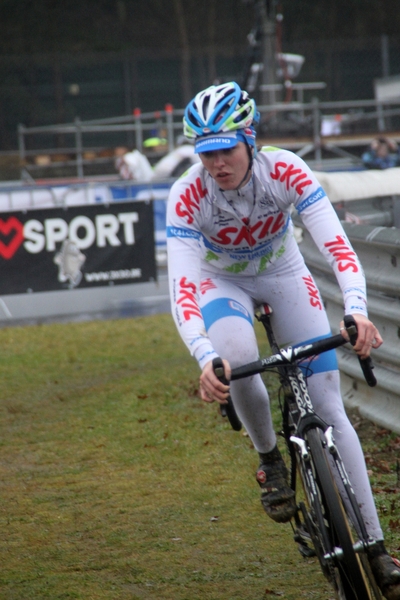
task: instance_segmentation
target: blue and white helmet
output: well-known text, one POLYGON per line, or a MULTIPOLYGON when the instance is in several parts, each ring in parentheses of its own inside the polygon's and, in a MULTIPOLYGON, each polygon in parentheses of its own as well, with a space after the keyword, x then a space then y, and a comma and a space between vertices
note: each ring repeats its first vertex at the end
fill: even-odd
POLYGON ((235 81, 210 87, 198 93, 186 107, 183 120, 184 128, 184 134, 187 138, 195 140, 195 153, 202 152, 235 146, 241 140, 255 147, 255 131, 252 124, 259 122, 259 114, 254 100, 250 98, 247 92, 241 89, 235 81))

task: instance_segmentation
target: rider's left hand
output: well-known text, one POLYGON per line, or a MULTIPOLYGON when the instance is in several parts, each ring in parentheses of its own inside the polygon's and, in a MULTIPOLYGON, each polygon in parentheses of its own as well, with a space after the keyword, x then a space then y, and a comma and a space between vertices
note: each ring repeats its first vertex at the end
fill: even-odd
MULTIPOLYGON (((352 314, 353 317, 356 322, 358 332, 357 341, 354 347, 354 349, 359 356, 363 359, 369 356, 372 348, 379 348, 383 342, 383 340, 376 326, 366 317, 360 314, 352 314)), ((343 337, 348 341, 348 337, 343 320, 340 324, 340 330, 343 337)))

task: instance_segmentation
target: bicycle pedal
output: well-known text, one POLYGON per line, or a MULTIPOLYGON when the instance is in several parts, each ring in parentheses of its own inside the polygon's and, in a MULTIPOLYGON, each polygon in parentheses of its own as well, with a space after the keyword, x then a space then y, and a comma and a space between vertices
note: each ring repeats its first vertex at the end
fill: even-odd
POLYGON ((308 544, 312 544, 311 536, 310 535, 303 524, 296 529, 293 540, 297 543, 299 552, 302 556, 307 558, 312 557, 317 555, 313 547, 308 544))
POLYGON ((303 523, 302 523, 296 528, 294 536, 294 540, 299 543, 311 543, 311 537, 308 531, 303 523))
POLYGON ((314 549, 310 547, 305 543, 298 543, 298 549, 300 553, 303 557, 308 558, 315 557, 316 553, 314 549))

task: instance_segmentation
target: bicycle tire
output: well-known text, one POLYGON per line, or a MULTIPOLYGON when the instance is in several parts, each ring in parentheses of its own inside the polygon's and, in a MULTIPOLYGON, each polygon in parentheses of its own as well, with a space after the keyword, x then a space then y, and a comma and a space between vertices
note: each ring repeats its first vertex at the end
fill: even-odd
POLYGON ((339 547, 343 554, 341 558, 334 556, 332 560, 334 571, 333 583, 340 600, 373 600, 360 558, 354 550, 351 532, 345 511, 324 450, 322 446, 319 430, 311 428, 306 435, 315 470, 316 481, 321 495, 321 501, 326 522, 332 550, 339 547))
POLYGON ((304 556, 303 545, 309 547, 310 540, 320 564, 320 566, 323 574, 334 589, 336 589, 334 569, 332 567, 332 561, 326 559, 332 549, 331 537, 328 531, 323 507, 320 500, 321 495, 319 491, 315 478, 313 466, 310 461, 304 461, 299 452, 296 452, 296 464, 291 466, 294 468, 293 476, 296 470, 300 478, 305 495, 306 502, 298 502, 299 511, 295 517, 296 528, 295 533, 295 540, 298 544, 300 553, 304 556), (302 539, 304 529, 310 539, 302 539), (299 516, 302 516, 303 522, 299 516))
MULTIPOLYGON (((343 507, 346 513, 351 532, 357 540, 361 540, 365 543, 369 543, 370 539, 368 535, 366 527, 352 487, 350 481, 349 483, 347 472, 345 476, 348 481, 344 486, 344 492, 348 500, 344 503, 342 494, 339 492, 343 507)), ((367 556, 365 552, 360 552, 358 556, 370 587, 371 596, 376 600, 382 600, 381 592, 377 584, 372 572, 367 556)), ((341 467, 337 466, 337 461, 341 462, 340 456, 338 455, 334 455, 336 467, 337 469, 346 472, 343 463, 341 467)))

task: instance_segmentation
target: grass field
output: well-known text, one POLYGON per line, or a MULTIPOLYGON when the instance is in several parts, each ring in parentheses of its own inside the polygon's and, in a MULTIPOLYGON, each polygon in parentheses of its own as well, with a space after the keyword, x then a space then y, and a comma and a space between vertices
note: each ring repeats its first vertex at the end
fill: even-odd
MULTIPOLYGON (((0 453, 0 561, 0 600, 61 599, 108 600, 260 600, 277 595, 289 600, 308 599, 327 600, 332 597, 314 559, 303 560, 292 541, 290 525, 276 525, 263 514, 254 477, 257 459, 248 437, 232 431, 213 406, 203 405, 197 397, 198 368, 179 339, 169 314, 125 320, 19 327, 0 330, 1 373, 2 383, 0 453)), ((380 472, 375 477, 382 515, 392 550, 400 549, 400 537, 396 523, 400 498, 391 468, 382 482, 380 472)), ((379 437, 382 448, 396 443, 395 437, 387 432, 379 437)))

